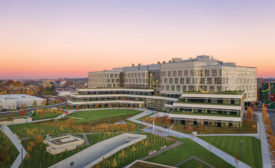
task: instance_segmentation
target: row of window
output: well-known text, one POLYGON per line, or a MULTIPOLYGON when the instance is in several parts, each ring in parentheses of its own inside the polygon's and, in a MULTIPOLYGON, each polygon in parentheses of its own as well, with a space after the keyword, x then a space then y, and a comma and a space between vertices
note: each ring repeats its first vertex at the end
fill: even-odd
POLYGON ((193 85, 185 86, 187 85, 162 85, 160 86, 161 90, 172 91, 176 91, 181 92, 181 91, 185 92, 186 91, 198 91, 199 89, 199 88, 203 90, 214 91, 218 91, 218 92, 222 90, 222 87, 220 86, 208 86, 210 87, 205 86, 201 86, 198 88, 193 85))
POLYGON ((161 79, 161 83, 168 84, 200 84, 198 83, 203 84, 221 84, 223 79, 224 83, 228 83, 228 78, 224 79, 218 78, 163 78, 165 79, 161 79))
POLYGON ((90 72, 89 77, 94 78, 106 78, 104 77, 111 78, 119 78, 119 76, 120 72, 116 73, 106 73, 102 72, 104 73, 91 73, 90 72))
POLYGON ((138 78, 143 77, 144 79, 147 75, 147 73, 143 72, 125 72, 124 74, 124 78, 138 78))
POLYGON ((188 103, 195 103, 212 104, 216 104, 233 105, 240 105, 241 100, 240 99, 236 99, 230 98, 232 99, 218 98, 210 98, 212 99, 204 98, 183 98, 179 100, 179 102, 188 103))
POLYGON ((141 79, 140 77, 139 79, 137 78, 133 79, 124 79, 124 82, 127 83, 148 83, 148 78, 144 79, 146 78, 141 79))
POLYGON ((143 92, 127 91, 81 91, 77 93, 80 95, 101 95, 116 94, 122 94, 137 95, 146 95, 148 96, 153 95, 153 92, 143 92))
POLYGON ((198 109, 182 108, 176 108, 178 109, 173 109, 176 110, 178 112, 182 112, 184 114, 196 114, 200 115, 198 114, 211 115, 227 115, 236 116, 240 116, 240 111, 238 110, 221 110, 205 109, 198 109))
POLYGON ((222 72, 221 69, 217 70, 218 69, 215 69, 211 70, 183 70, 175 71, 177 70, 171 71, 162 71, 161 73, 161 77, 179 77, 186 76, 184 77, 191 76, 202 76, 200 77, 204 76, 208 77, 209 76, 221 76, 222 72))

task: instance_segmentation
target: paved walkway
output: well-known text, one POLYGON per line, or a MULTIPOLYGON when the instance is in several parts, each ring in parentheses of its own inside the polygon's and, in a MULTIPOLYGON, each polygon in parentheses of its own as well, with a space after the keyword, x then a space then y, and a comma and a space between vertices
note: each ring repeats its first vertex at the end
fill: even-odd
MULTIPOLYGON (((191 139, 202 146, 203 147, 216 155, 233 166, 236 166, 236 162, 235 158, 221 150, 210 144, 199 138, 195 136, 190 136, 192 135, 182 133, 177 131, 171 130, 157 126, 137 120, 137 119, 147 115, 152 112, 151 111, 147 109, 142 109, 144 112, 141 113, 128 119, 130 121, 147 126, 150 131, 151 128, 152 132, 150 133, 161 135, 170 136, 174 136, 180 138, 189 138, 191 139)), ((251 167, 241 161, 238 161, 238 167, 243 168, 249 168, 251 167)))
POLYGON ((13 163, 11 167, 12 168, 18 168, 21 164, 22 160, 25 158, 26 152, 24 148, 21 144, 19 140, 16 136, 16 135, 12 133, 12 132, 8 127, 7 125, 1 125, 1 129, 14 145, 18 151, 19 153, 16 159, 13 163))
POLYGON ((272 168, 271 156, 270 155, 269 148, 266 136, 265 127, 264 123, 263 122, 263 117, 261 112, 259 112, 257 113, 259 125, 259 132, 261 143, 261 149, 263 165, 264 168, 272 168))
POLYGON ((260 139, 259 134, 197 134, 197 136, 250 136, 260 139))
POLYGON ((87 139, 87 134, 83 133, 79 134, 82 135, 84 139, 84 143, 86 147, 87 146, 89 145, 88 137, 87 139))

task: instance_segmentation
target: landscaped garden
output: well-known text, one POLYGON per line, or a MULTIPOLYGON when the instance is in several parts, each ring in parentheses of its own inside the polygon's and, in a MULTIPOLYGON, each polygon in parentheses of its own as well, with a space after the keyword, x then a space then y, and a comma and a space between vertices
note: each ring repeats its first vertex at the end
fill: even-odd
MULTIPOLYGON (((119 135, 119 133, 100 133, 96 134, 91 134, 87 135, 88 141, 89 141, 89 145, 84 145, 74 150, 64 152, 56 155, 52 155, 47 152, 46 149, 47 145, 43 143, 43 138, 46 138, 39 135, 36 135, 35 137, 22 140, 22 144, 26 150, 27 154, 21 165, 21 167, 29 167, 27 168, 38 167, 45 168, 55 164, 64 159, 71 156, 76 153, 80 152, 81 150, 85 149, 90 146, 99 142, 117 135, 119 135)), ((77 137, 83 138, 82 136, 78 134, 74 134, 74 136, 79 136, 77 137)))
POLYGON ((74 113, 63 118, 58 121, 54 121, 54 120, 36 123, 21 124, 15 125, 10 125, 9 127, 21 140, 23 145, 27 152, 27 154, 21 166, 28 167, 47 167, 56 163, 86 148, 91 145, 103 140, 114 136, 124 132, 137 132, 138 130, 137 124, 126 122, 121 124, 116 122, 124 120, 141 112, 137 110, 125 109, 113 109, 111 110, 106 110, 84 111, 74 113), (50 155, 46 150, 46 146, 43 141, 47 134, 53 137, 60 136, 66 134, 72 134, 78 136, 82 135, 79 133, 87 133, 87 138, 90 143, 88 146, 83 146, 75 150, 66 152, 56 155, 50 155))
POLYGON ((262 167, 262 163, 261 150, 260 140, 254 137, 240 136, 201 136, 200 138, 219 148, 220 149, 236 158, 240 159, 240 160, 254 168, 260 168, 262 167))
POLYGON ((106 119, 105 121, 109 121, 109 118, 111 118, 114 120, 115 118, 122 119, 126 119, 137 114, 141 112, 142 111, 137 110, 127 109, 113 109, 109 110, 100 110, 86 111, 82 111, 70 114, 67 116, 76 119, 77 119, 76 123, 81 123, 90 122, 92 121, 106 119))
POLYGON ((0 132, 0 167, 3 168, 7 168, 11 167, 12 164, 14 160, 15 160, 19 153, 15 147, 5 134, 1 131, 0 132))
POLYGON ((157 151, 161 150, 161 147, 168 146, 175 142, 171 139, 167 139, 169 138, 162 137, 155 135, 149 134, 145 134, 147 135, 146 139, 133 145, 126 148, 118 152, 110 157, 99 163, 95 166, 96 168, 101 167, 109 168, 116 167, 123 167, 131 163, 148 155, 150 152, 157 151))
POLYGON ((65 133, 72 133, 95 132, 115 132, 113 131, 120 132, 130 132, 137 131, 137 127, 136 124, 126 122, 126 124, 113 124, 116 122, 123 120, 125 120, 130 117, 139 113, 140 111, 136 110, 124 109, 114 109, 110 110, 103 110, 89 111, 77 112, 72 114, 65 118, 58 121, 50 121, 44 122, 23 124, 17 125, 9 125, 10 129, 21 138, 28 137, 32 137, 38 134, 44 136, 48 134, 53 136, 58 135, 65 133))
MULTIPOLYGON (((178 140, 183 142, 183 144, 177 147, 164 152, 149 159, 148 160, 149 162, 153 162, 168 165, 173 166, 193 156, 195 156, 203 160, 209 164, 215 167, 229 168, 234 167, 229 164, 204 148, 200 146, 200 145, 189 139, 179 139, 178 140)), ((186 168, 190 168, 197 167, 197 165, 205 167, 207 167, 206 165, 200 162, 200 163, 191 160, 186 162, 182 165, 179 166, 186 168)))

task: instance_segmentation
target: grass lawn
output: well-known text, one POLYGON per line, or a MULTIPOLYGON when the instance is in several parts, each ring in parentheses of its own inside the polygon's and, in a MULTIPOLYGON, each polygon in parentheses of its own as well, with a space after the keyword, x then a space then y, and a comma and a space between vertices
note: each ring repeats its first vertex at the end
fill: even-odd
POLYGON ((3 168, 7 168, 11 167, 12 164, 14 160, 15 160, 19 153, 15 147, 5 134, 1 131, 0 132, 0 167, 3 168))
MULTIPOLYGON (((217 156, 210 152, 206 149, 202 147, 198 144, 189 139, 184 138, 182 139, 177 139, 183 142, 183 144, 177 147, 160 154, 154 157, 149 159, 148 161, 167 165, 173 166, 180 162, 185 160, 192 156, 196 156, 201 159, 205 161, 211 165, 215 167, 230 168, 232 168, 232 166, 217 156)), ((191 162, 192 163, 188 163, 191 168, 197 163, 191 162)), ((187 167, 188 165, 185 168, 189 168, 187 167)))
POLYGON ((201 136, 200 138, 206 141, 219 148, 225 152, 235 157, 238 155, 240 158, 240 160, 255 168, 260 168, 262 167, 262 163, 261 150, 260 142, 257 138, 253 137, 233 136, 205 136, 201 136))
POLYGON ((137 110, 127 109, 112 109, 110 110, 103 110, 85 111, 81 111, 74 113, 68 115, 68 117, 72 117, 79 118, 75 123, 83 123, 96 120, 106 119, 114 117, 122 117, 124 118, 125 116, 130 117, 135 115, 141 112, 142 111, 137 110))
POLYGON ((198 160, 192 159, 188 161, 181 165, 179 168, 210 168, 208 166, 203 163, 199 162, 198 160))
POLYGON ((45 111, 43 116, 42 116, 38 113, 34 116, 32 116, 32 120, 34 121, 35 120, 39 120, 43 119, 54 118, 60 115, 61 113, 46 112, 45 111))

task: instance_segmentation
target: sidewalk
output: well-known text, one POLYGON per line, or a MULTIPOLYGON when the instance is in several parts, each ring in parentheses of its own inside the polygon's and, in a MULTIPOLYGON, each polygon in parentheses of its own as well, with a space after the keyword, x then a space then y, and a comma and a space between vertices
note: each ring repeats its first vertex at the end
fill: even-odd
POLYGON ((24 160, 26 153, 26 152, 24 148, 21 144, 18 139, 7 126, 8 125, 1 125, 1 129, 14 145, 18 151, 19 153, 16 159, 13 163, 11 167, 12 168, 17 168, 21 165, 22 159, 23 158, 24 160))
POLYGON ((197 136, 250 136, 260 139, 259 135, 257 134, 197 134, 197 136))
POLYGON ((263 168, 272 168, 271 155, 270 157, 269 147, 266 136, 264 123, 263 122, 263 118, 262 113, 257 113, 259 125, 259 132, 261 143, 261 150, 262 156, 263 168))

